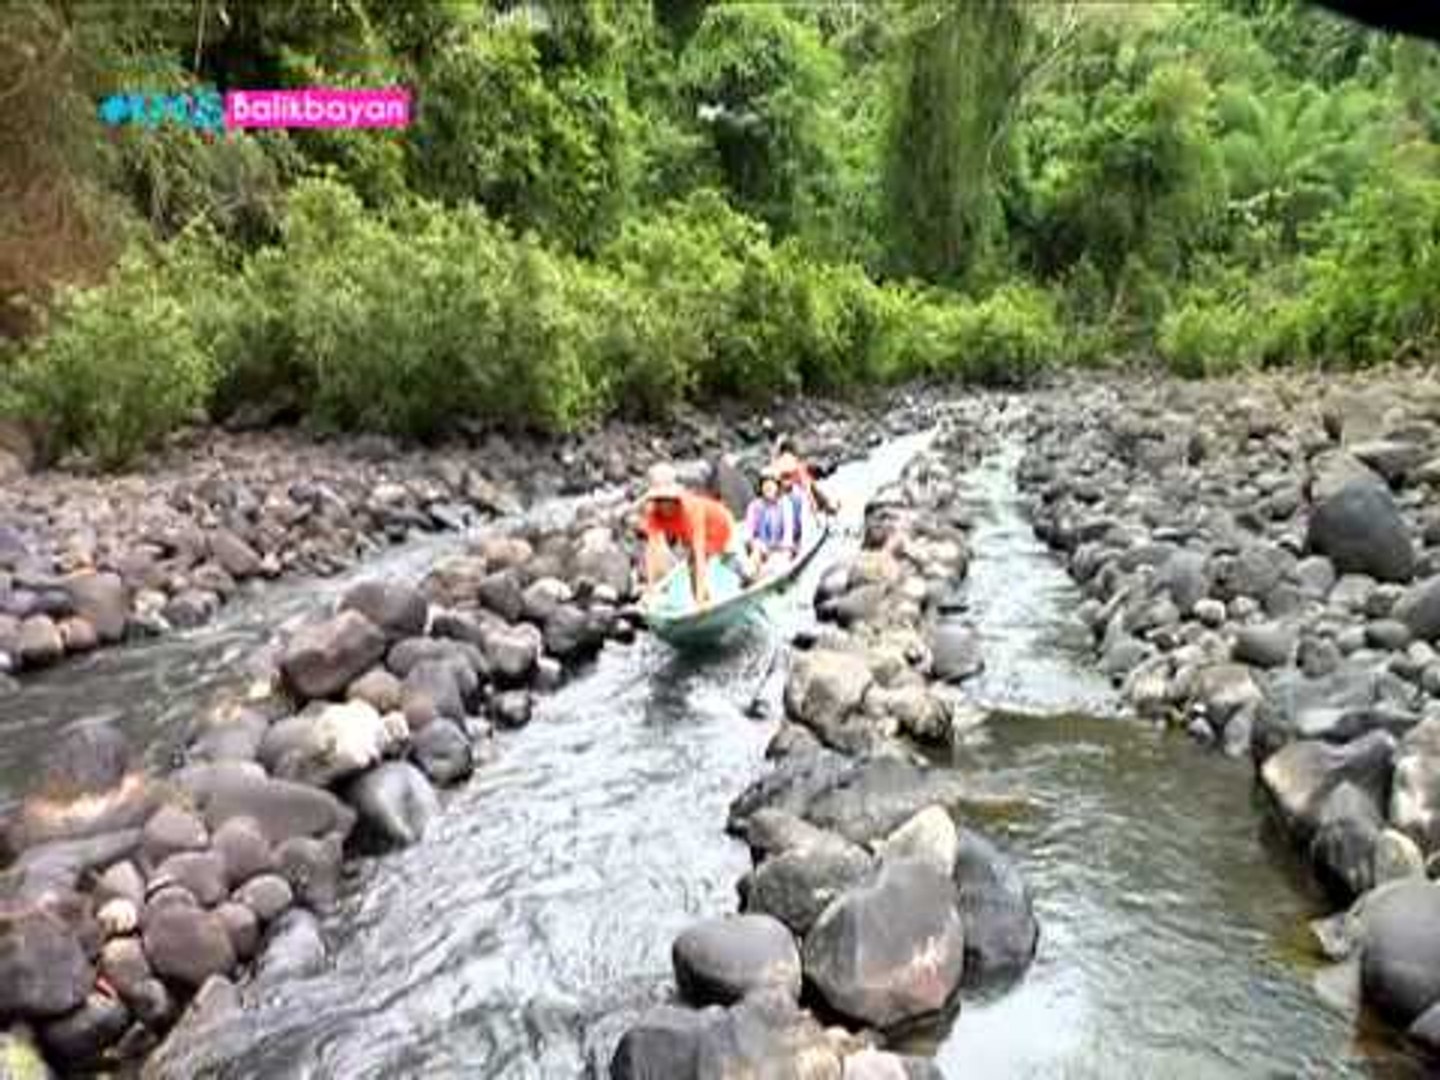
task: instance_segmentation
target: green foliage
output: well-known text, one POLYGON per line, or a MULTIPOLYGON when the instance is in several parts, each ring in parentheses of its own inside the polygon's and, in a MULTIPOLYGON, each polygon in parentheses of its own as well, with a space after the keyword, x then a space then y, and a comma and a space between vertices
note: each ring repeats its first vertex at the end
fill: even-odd
POLYGON ((145 257, 133 252, 123 260, 110 280, 98 288, 70 293, 63 299, 56 328, 21 357, 14 386, 23 415, 44 419, 57 449, 80 449, 105 466, 121 466, 203 408, 215 381, 214 362, 198 339, 183 303, 169 292, 164 279, 145 257))

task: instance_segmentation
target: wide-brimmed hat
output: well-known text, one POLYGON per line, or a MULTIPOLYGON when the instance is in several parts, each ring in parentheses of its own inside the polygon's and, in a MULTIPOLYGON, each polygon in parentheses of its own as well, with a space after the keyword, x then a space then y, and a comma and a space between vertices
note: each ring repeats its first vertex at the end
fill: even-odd
POLYGON ((680 499, 685 491, 678 481, 678 476, 674 467, 666 463, 659 463, 650 468, 647 479, 647 488, 640 500, 645 503, 662 499, 680 499))

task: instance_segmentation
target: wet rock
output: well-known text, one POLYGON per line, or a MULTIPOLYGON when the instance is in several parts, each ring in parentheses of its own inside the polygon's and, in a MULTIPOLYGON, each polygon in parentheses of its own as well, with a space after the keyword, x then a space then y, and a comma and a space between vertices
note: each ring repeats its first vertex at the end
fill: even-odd
POLYGON ((359 613, 391 642, 424 634, 428 611, 426 599, 419 589, 402 583, 376 580, 369 580, 357 584, 346 593, 340 605, 341 612, 352 611, 359 613))
POLYGON ((1326 638, 1306 637, 1299 642, 1297 662, 1304 675, 1312 679, 1317 679, 1332 673, 1339 667, 1342 659, 1341 653, 1332 640, 1326 638))
POLYGON ((1315 835, 1310 846, 1310 857, 1322 882, 1331 893, 1345 903, 1368 890, 1375 884, 1374 854, 1385 824, 1373 798, 1347 781, 1339 784, 1327 795, 1319 811, 1315 835))
POLYGON ((209 976, 228 973, 236 965, 236 956, 225 923, 213 912, 180 904, 169 904, 156 908, 152 905, 145 913, 143 936, 145 951, 153 968, 158 974, 197 989, 209 976))
POLYGON ((831 902, 870 875, 875 863, 862 849, 827 833, 829 841, 788 850, 767 859, 741 881, 739 887, 745 912, 772 915, 802 937, 831 902))
POLYGON ((230 937, 231 943, 238 960, 245 962, 254 957, 259 941, 259 922, 257 916, 251 908, 239 902, 226 902, 217 907, 215 913, 223 923, 230 937))
POLYGON ((322 705, 276 723, 269 728, 262 742, 259 757, 277 779, 295 781, 314 787, 328 787, 373 765, 384 757, 392 742, 391 731, 374 707, 360 701, 322 705))
POLYGON ((1317 740, 1300 740, 1290 744, 1269 757, 1261 768, 1261 782, 1273 799, 1284 823, 1305 841, 1313 836, 1325 800, 1334 789, 1347 780, 1376 800, 1384 798, 1389 786, 1395 740, 1386 732, 1376 731, 1344 744, 1334 744, 1317 740))
POLYGON ((215 765, 189 771, 184 782, 194 797, 212 833, 232 818, 249 818, 255 821, 272 845, 278 845, 293 837, 317 836, 332 832, 347 833, 354 820, 353 813, 328 792, 304 785, 254 775, 229 765, 215 765))
POLYGON ((524 690, 508 690, 495 694, 490 703, 489 714, 499 728, 516 729, 526 726, 530 722, 532 715, 532 698, 529 692, 524 690))
POLYGON ((1262 668, 1273 668, 1287 665, 1294 656, 1298 643, 1297 636, 1293 630, 1277 624, 1264 624, 1242 628, 1238 633, 1234 648, 1235 659, 1262 668))
POLYGON ((100 954, 99 965, 100 974, 121 996, 125 1001, 130 1002, 144 994, 146 982, 154 976, 139 938, 132 936, 114 938, 106 942, 100 954))
POLYGON ((508 686, 523 685, 530 680, 540 656, 543 642, 539 631, 529 626, 519 626, 512 628, 492 628, 486 632, 482 648, 491 671, 499 681, 508 686))
MULTIPOLYGON (((386 658, 386 667, 403 680, 415 667, 427 661, 450 661, 468 668, 479 677, 488 674, 488 664, 479 647, 469 638, 445 636, 436 638, 407 638, 391 647, 386 658)), ((484 630, 477 624, 469 625, 467 632, 479 640, 484 630)), ((445 620, 443 629, 455 631, 457 616, 445 620)), ((441 629, 441 616, 437 614, 437 634, 441 629)))
POLYGON ((416 762, 423 772, 435 783, 442 786, 453 784, 471 775, 475 766, 470 741, 460 727, 450 720, 438 719, 425 727, 414 736, 412 742, 412 753, 416 762))
POLYGON ((834 729, 845 717, 859 708, 873 679, 872 673, 862 654, 816 649, 801 653, 793 659, 785 690, 785 704, 787 715, 821 733, 834 729))
POLYGON ((130 1012, 123 1003, 105 994, 91 993, 78 1009, 64 1017, 44 1024, 40 1030, 40 1039, 48 1057, 59 1064, 74 1067, 96 1063, 105 1051, 119 1041, 131 1023, 130 1012))
POLYGON ((267 934, 256 968, 256 982, 263 985, 274 985, 292 980, 311 977, 323 971, 327 961, 327 949, 317 920, 312 914, 302 909, 291 908, 274 923, 267 934))
POLYGON ((273 873, 265 873, 252 878, 236 890, 234 897, 253 911, 259 920, 267 923, 273 920, 293 904, 294 898, 290 884, 285 878, 273 873))
POLYGON ((104 871, 97 880, 93 892, 96 902, 102 904, 109 900, 119 898, 138 904, 144 900, 145 880, 133 862, 124 861, 115 864, 104 871))
POLYGON ((115 643, 123 639, 130 610, 129 592, 118 574, 88 571, 67 576, 62 583, 70 598, 74 613, 93 626, 100 639, 107 643, 115 643))
POLYGON ((1410 642, 1412 636, 1407 626, 1402 621, 1391 619, 1381 619, 1370 623, 1365 628, 1366 643, 1372 647, 1389 651, 1403 650, 1410 642))
POLYGON ((1026 969, 1036 953, 1039 931, 1030 892, 1016 864, 982 835, 968 828, 958 830, 953 878, 957 891, 957 904, 964 932, 965 976, 967 981, 1012 976, 1026 969))
POLYGON ((841 1080, 840 1052, 830 1035, 783 993, 759 993, 726 1010, 713 1005, 700 1011, 660 1005, 646 1014, 621 1037, 608 1071, 612 1080, 708 1080, 720 1077, 804 1077, 808 1080, 841 1080))
POLYGON ((473 671, 463 666, 458 660, 449 658, 423 661, 414 666, 406 677, 402 690, 403 711, 412 729, 418 731, 440 718, 461 719, 468 713, 466 699, 473 695, 478 686, 478 680, 473 671))
POLYGON ((221 607, 221 598, 216 592, 209 589, 189 587, 183 589, 168 600, 160 613, 162 624, 161 629, 168 627, 191 629, 199 627, 210 621, 221 607))
POLYGON ((1382 581, 1407 581, 1414 571, 1414 551, 1410 533, 1389 491, 1374 482, 1352 481, 1317 505, 1310 519, 1306 544, 1311 550, 1328 556, 1340 572, 1366 573, 1382 581))
POLYGON ((202 906, 213 907, 229 893, 224 860, 217 854, 207 851, 191 851, 173 854, 157 867, 149 883, 152 890, 167 884, 176 884, 186 889, 202 906))
POLYGON ((270 725, 269 718, 256 710, 242 709, 232 717, 205 727, 188 749, 187 758, 196 762, 253 761, 258 756, 264 736, 270 725))
POLYGON ((520 575, 516 571, 507 570, 487 575, 476 585, 476 599, 484 608, 510 623, 518 622, 523 618, 525 610, 525 593, 520 575))
POLYGON ((280 874, 289 885, 297 901, 316 911, 328 911, 333 905, 338 895, 343 849, 337 836, 332 834, 322 839, 307 837, 294 837, 279 845, 276 854, 280 874))
POLYGON ((878 758, 862 762, 820 790, 803 807, 804 816, 818 826, 831 830, 856 843, 869 843, 884 837, 919 812, 933 805, 950 806, 962 801, 969 788, 960 776, 948 770, 923 768, 894 758, 878 758))
POLYGON ((19 627, 16 652, 23 667, 32 668, 45 667, 58 661, 64 656, 64 643, 58 627, 50 617, 43 615, 35 615, 22 620, 19 627))
POLYGON ((1298 561, 1294 572, 1303 592, 1310 597, 1324 600, 1334 586, 1337 579, 1337 574, 1333 563, 1325 556, 1310 556, 1298 561))
POLYGON ((94 972, 78 938, 55 919, 37 911, 14 915, 0 914, 0 1016, 41 1017, 59 1016, 81 1006, 93 982, 94 972))
POLYGON ((1157 585, 1166 591, 1181 614, 1188 614, 1194 611, 1196 604, 1207 597, 1210 589, 1210 581, 1206 556, 1201 553, 1181 550, 1175 553, 1165 562, 1157 579, 1157 585))
POLYGON ((1392 1022, 1406 1027, 1440 999, 1440 935, 1434 931, 1440 924, 1440 888, 1428 882, 1407 880, 1395 884, 1367 904, 1361 958, 1361 977, 1363 1000, 1392 1022))
POLYGON ((1423 877, 1425 873, 1425 862, 1423 853, 1412 838, 1392 828, 1385 828, 1377 839, 1373 851, 1373 866, 1374 882, 1377 887, 1387 882, 1408 877, 1423 877))
POLYGON ((147 862, 153 866, 158 865, 171 855, 179 852, 200 850, 205 848, 209 842, 209 831, 197 813, 169 804, 160 807, 146 822, 142 832, 142 851, 147 862))
POLYGON ((780 991, 798 1000, 801 984, 800 956, 790 932, 780 921, 763 914, 745 914, 705 920, 689 928, 674 941, 672 959, 677 983, 684 998, 693 1005, 733 1004, 753 992, 770 989, 780 991))
POLYGON ((1193 611, 1194 617, 1204 625, 1211 628, 1217 628, 1224 623, 1227 615, 1225 604, 1221 601, 1209 597, 1196 602, 1193 611))
POLYGON ((433 788, 424 774, 408 762, 390 761, 379 765, 360 775, 348 785, 345 798, 358 811, 361 826, 368 835, 387 845, 407 846, 421 840, 431 819, 438 813, 439 805, 433 788))
POLYGON ((225 572, 238 581, 260 576, 265 572, 266 567, 260 555, 250 544, 229 529, 215 529, 207 537, 210 554, 225 572))
POLYGON ((232 890, 257 876, 273 870, 275 866, 275 856, 270 844, 258 822, 244 817, 234 817, 224 822, 216 831, 212 843, 212 849, 223 862, 226 882, 232 890))
POLYGON ((354 610, 345 610, 326 622, 303 628, 290 641, 280 659, 281 670, 288 687, 305 701, 340 694, 347 685, 366 671, 386 654, 386 636, 370 620, 354 610))
POLYGON ((921 863, 897 861, 883 866, 873 883, 854 888, 831 904, 805 937, 803 955, 805 975, 831 1008, 857 1022, 882 1029, 942 1010, 959 984, 963 966, 964 940, 952 882, 921 863))
POLYGON ((929 866, 939 874, 947 876, 953 872, 959 844, 959 837, 953 820, 947 811, 936 805, 920 811, 876 845, 876 854, 884 861, 903 859, 913 860, 929 866))
POLYGON ((933 625, 927 636, 927 646, 932 657, 932 673, 936 678, 946 682, 960 682, 977 674, 984 668, 979 636, 973 627, 966 623, 952 619, 943 619, 933 625))

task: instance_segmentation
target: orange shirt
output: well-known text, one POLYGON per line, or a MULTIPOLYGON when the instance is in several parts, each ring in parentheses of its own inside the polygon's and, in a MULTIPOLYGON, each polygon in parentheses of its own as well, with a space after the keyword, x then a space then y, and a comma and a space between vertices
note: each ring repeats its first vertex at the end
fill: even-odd
POLYGON ((678 542, 693 548, 697 529, 703 526, 704 551, 707 556, 719 555, 729 547, 735 525, 729 510, 719 500, 686 492, 674 513, 663 513, 657 503, 651 503, 646 512, 644 530, 649 537, 660 536, 672 543, 678 542))

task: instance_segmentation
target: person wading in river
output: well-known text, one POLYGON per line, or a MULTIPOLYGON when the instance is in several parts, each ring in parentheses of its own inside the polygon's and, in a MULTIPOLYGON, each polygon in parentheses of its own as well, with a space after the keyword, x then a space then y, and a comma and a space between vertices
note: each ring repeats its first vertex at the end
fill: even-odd
POLYGON ((646 539, 645 569, 648 586, 653 586, 667 570, 667 545, 683 547, 689 561, 692 592, 697 609, 711 603, 709 573, 711 559, 724 557, 744 580, 749 577, 740 530, 728 509, 716 499, 686 490, 680 485, 674 467, 661 463, 651 468, 643 501, 645 509, 643 528, 646 539))

